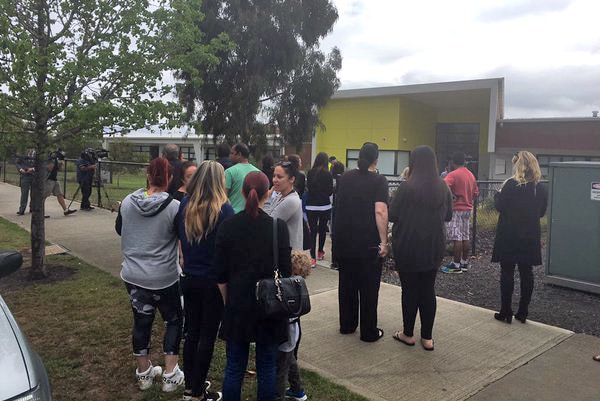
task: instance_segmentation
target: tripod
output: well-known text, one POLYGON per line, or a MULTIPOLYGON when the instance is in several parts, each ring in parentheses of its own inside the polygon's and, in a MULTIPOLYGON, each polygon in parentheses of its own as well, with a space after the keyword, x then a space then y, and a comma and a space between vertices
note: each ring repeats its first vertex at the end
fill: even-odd
MULTIPOLYGON (((96 163, 96 167, 93 178, 92 187, 96 186, 97 190, 98 202, 98 207, 103 208, 102 197, 102 193, 105 196, 107 203, 111 208, 111 212, 115 211, 114 206, 113 208, 113 203, 110 198, 101 178, 101 174, 100 163, 96 163)), ((76 198, 78 194, 81 190, 81 183, 79 183, 75 193, 68 207, 69 209, 76 198)))

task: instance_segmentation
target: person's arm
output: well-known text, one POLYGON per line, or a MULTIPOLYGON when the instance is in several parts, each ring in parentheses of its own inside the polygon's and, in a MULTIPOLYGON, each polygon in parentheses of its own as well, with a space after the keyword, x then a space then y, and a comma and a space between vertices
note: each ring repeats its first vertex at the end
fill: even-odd
POLYGON ((388 237, 388 208, 386 203, 382 202, 375 202, 375 213, 376 223, 380 239, 380 249, 379 254, 381 257, 385 257, 389 254, 388 237))
POLYGON ((449 222, 452 220, 453 214, 453 201, 452 194, 449 188, 446 188, 447 192, 446 205, 446 210, 445 219, 444 217, 445 222, 449 222))
POLYGON ((324 177, 325 190, 328 196, 329 196, 333 194, 333 177, 331 173, 330 172, 326 172, 328 173, 324 175, 325 179, 324 177))
POLYGON ((222 223, 217 230, 217 235, 215 241, 215 265, 217 272, 217 283, 225 305, 227 298, 227 284, 229 280, 229 263, 228 256, 231 248, 228 245, 226 225, 222 223))
POLYGON ((536 189, 540 204, 540 218, 544 217, 545 213, 546 214, 548 202, 548 192, 545 186, 541 184, 537 184, 537 188, 536 189))
POLYGON ((220 292, 222 297, 223 302, 224 306, 226 304, 227 296, 227 283, 219 283, 218 286, 220 292))
POLYGON ((115 229, 118 235, 121 236, 122 228, 122 217, 121 210, 119 209, 115 224, 115 229))
POLYGON ((231 194, 232 180, 231 174, 231 170, 227 169, 226 171, 225 169, 225 187, 227 192, 228 198, 231 194))

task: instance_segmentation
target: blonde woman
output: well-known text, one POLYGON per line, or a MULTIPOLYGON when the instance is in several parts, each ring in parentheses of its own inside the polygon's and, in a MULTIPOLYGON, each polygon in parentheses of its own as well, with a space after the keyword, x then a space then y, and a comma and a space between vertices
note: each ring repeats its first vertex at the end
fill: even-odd
POLYGON ((521 322, 525 323, 533 290, 533 275, 532 266, 542 265, 540 218, 544 216, 547 206, 547 189, 540 184, 541 174, 538 162, 532 153, 525 151, 521 151, 513 156, 514 174, 503 186, 502 190, 495 195, 495 208, 500 212, 497 228, 492 258, 492 262, 499 262, 501 267, 501 307, 500 312, 494 315, 495 319, 508 323, 512 322, 513 313, 512 304, 512 296, 514 284, 514 269, 518 265, 521 285, 521 295, 518 309, 514 317, 521 322))
POLYGON ((212 358, 214 345, 223 312, 223 302, 217 284, 217 272, 214 263, 216 233, 218 228, 223 221, 235 213, 229 203, 225 186, 224 168, 217 161, 204 161, 191 178, 187 187, 188 195, 182 200, 177 218, 178 226, 178 234, 181 244, 183 259, 183 273, 180 281, 184 298, 185 312, 185 325, 184 330, 185 338, 183 359, 184 363, 185 383, 184 399, 193 400, 217 401, 221 399, 221 393, 208 391, 210 384, 206 379, 212 358))

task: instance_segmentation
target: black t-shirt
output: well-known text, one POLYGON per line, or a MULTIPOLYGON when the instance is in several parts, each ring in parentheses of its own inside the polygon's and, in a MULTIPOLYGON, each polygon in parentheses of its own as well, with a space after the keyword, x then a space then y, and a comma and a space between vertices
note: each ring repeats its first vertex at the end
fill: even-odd
POLYGON ((375 218, 375 202, 381 202, 388 203, 389 196, 387 179, 383 176, 373 172, 363 172, 357 169, 346 172, 339 180, 336 193, 334 234, 333 239, 333 248, 337 258, 360 258, 369 259, 378 257, 378 246, 380 241, 375 218))
POLYGON ((48 178, 50 180, 57 181, 57 176, 59 168, 59 163, 58 159, 55 158, 48 161, 49 164, 53 164, 53 166, 49 173, 48 178))

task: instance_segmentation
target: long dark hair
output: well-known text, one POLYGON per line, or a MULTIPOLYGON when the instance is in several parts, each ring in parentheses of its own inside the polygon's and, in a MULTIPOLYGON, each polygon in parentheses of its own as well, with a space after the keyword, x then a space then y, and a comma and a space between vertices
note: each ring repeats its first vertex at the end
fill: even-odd
POLYGON ((439 177, 436 157, 432 148, 428 146, 419 146, 411 152, 409 166, 410 175, 406 183, 416 203, 435 208, 440 207, 443 203, 447 194, 448 189, 446 183, 439 177))
POLYGON ((363 172, 367 172, 369 167, 378 159, 378 145, 374 143, 370 142, 364 143, 359 152, 359 158, 357 163, 359 170, 363 172))
POLYGON ((246 200, 245 211, 254 218, 258 216, 259 205, 261 198, 262 200, 269 188, 269 182, 267 176, 262 172, 258 171, 254 171, 247 174, 244 180, 242 192, 246 200))
POLYGON ((323 152, 319 152, 321 153, 318 153, 313 164, 312 169, 315 170, 327 171, 329 170, 328 166, 329 162, 327 153, 323 152))

